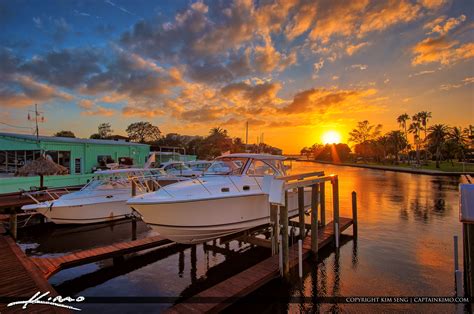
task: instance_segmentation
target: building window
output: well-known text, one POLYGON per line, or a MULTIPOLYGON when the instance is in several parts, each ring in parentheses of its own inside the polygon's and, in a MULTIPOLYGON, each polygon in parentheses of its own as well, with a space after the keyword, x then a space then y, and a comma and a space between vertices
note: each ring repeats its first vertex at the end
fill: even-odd
POLYGON ((81 158, 77 158, 76 157, 74 166, 75 172, 75 174, 81 174, 82 172, 82 165, 81 158))

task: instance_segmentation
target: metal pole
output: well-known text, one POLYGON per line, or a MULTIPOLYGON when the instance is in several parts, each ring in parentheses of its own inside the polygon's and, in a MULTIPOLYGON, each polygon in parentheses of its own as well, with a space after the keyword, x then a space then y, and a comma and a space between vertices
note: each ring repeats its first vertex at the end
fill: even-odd
POLYGON ((339 223, 336 222, 334 225, 335 225, 335 244, 336 248, 339 248, 339 223))
POLYGON ((302 258, 302 241, 300 238, 298 241, 298 253, 299 271, 299 276, 301 279, 303 275, 302 258))
POLYGON ((319 185, 315 183, 312 187, 311 198, 311 250, 317 257, 318 249, 318 203, 319 185))
POLYGON ((299 237, 302 241, 303 240, 305 236, 305 222, 304 203, 304 187, 299 187, 298 190, 298 200, 299 220, 299 237))
POLYGON ((357 236, 358 230, 357 210, 357 195, 355 191, 353 191, 352 194, 352 206, 353 224, 353 236, 357 236))

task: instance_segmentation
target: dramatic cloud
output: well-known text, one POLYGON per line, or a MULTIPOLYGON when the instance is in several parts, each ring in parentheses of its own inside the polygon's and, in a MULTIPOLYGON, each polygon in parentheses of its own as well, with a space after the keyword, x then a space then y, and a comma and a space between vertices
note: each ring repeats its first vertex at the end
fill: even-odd
POLYGON ((412 60, 412 64, 415 65, 431 63, 436 62, 445 65, 453 64, 461 60, 469 59, 474 57, 474 43, 470 43, 462 44, 460 41, 447 39, 447 38, 443 36, 438 38, 427 38, 415 45, 412 49, 413 54, 415 55, 412 60))
POLYGON ((66 49, 59 51, 52 51, 43 56, 35 56, 30 60, 21 65, 19 70, 31 74, 37 79, 46 81, 55 85, 70 88, 78 87, 87 78, 94 74, 99 73, 101 69, 100 65, 103 60, 101 53, 98 49, 66 49))
POLYGON ((293 101, 289 104, 281 109, 282 112, 293 114, 309 112, 316 112, 325 113, 328 109, 340 106, 358 105, 365 97, 375 94, 376 90, 372 89, 364 90, 351 90, 329 89, 315 89, 311 89, 300 92, 295 95, 293 101))
POLYGON ((286 37, 291 40, 301 35, 305 32, 311 27, 314 22, 316 15, 317 7, 313 1, 303 4, 297 12, 293 17, 291 22, 286 25, 285 32, 286 37))
POLYGON ((236 99, 237 97, 241 97, 248 102, 253 103, 264 101, 271 102, 275 100, 277 92, 281 89, 281 85, 276 83, 265 83, 252 86, 252 85, 242 82, 240 83, 234 83, 226 86, 221 89, 222 96, 228 97, 232 99, 236 99))
POLYGON ((427 34, 437 33, 440 35, 444 35, 458 26, 467 19, 465 15, 461 15, 457 18, 450 18, 444 21, 444 18, 440 19, 442 20, 437 19, 429 24, 425 25, 425 28, 429 28, 432 30, 427 34))
POLYGON ((50 101, 55 99, 64 100, 70 100, 74 97, 66 93, 62 92, 55 88, 46 84, 39 82, 28 76, 24 75, 13 75, 8 82, 3 82, 0 86, 0 104, 11 107, 21 107, 31 105, 37 102, 43 103, 41 102, 50 101))

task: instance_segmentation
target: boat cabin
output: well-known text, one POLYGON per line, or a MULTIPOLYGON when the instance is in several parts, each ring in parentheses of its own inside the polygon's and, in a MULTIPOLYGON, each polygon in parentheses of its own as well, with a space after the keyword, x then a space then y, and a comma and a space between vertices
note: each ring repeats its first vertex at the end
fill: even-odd
POLYGON ((206 171, 204 174, 213 175, 236 175, 259 176, 271 175, 278 176, 282 176, 286 175, 286 169, 283 163, 286 157, 282 156, 265 154, 257 154, 240 153, 236 154, 230 154, 216 158, 206 171))

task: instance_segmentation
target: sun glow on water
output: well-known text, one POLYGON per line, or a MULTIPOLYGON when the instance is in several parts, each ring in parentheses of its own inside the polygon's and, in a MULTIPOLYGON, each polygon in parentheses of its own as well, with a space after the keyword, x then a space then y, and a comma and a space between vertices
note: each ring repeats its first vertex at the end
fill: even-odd
POLYGON ((322 135, 322 140, 324 144, 328 144, 339 143, 341 142, 341 136, 339 132, 331 130, 326 132, 322 135))

